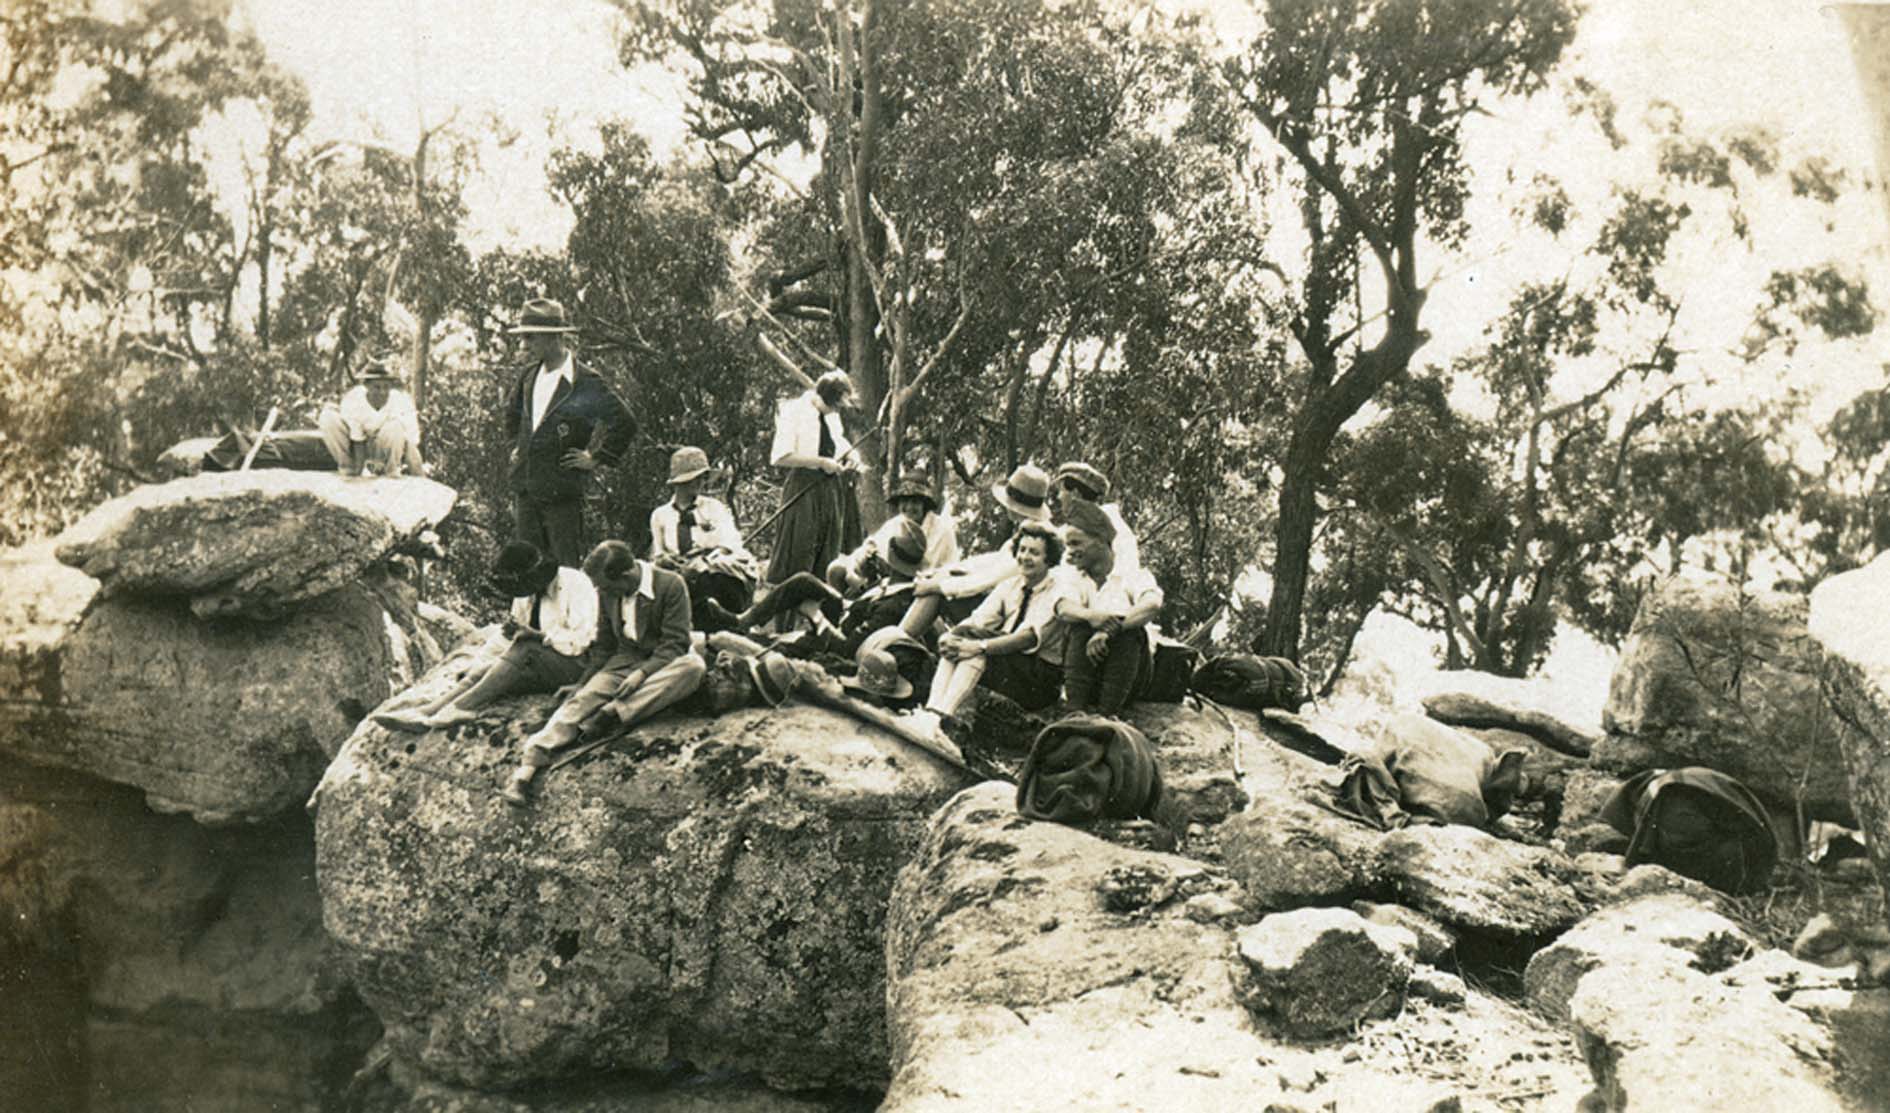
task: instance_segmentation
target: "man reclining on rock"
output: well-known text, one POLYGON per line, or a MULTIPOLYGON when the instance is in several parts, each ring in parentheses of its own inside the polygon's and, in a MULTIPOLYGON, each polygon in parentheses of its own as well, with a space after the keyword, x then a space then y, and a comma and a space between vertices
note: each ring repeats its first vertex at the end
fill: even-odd
POLYGON ((512 541, 500 552, 491 575, 491 586, 513 600, 504 631, 512 640, 505 653, 485 669, 473 668, 447 694, 425 705, 376 714, 373 721, 397 730, 424 731, 471 721, 489 704, 508 696, 555 691, 579 681, 585 674, 585 658, 597 635, 600 599, 594 583, 584 572, 556 564, 530 542, 512 541))
POLYGON ((864 561, 853 591, 844 594, 811 573, 797 573, 770 591, 761 601, 739 614, 730 614, 712 599, 705 602, 704 628, 747 633, 785 614, 799 614, 811 624, 811 637, 798 640, 797 657, 814 651, 850 657, 873 631, 900 621, 912 597, 912 585, 924 553, 925 540, 920 525, 901 517, 899 528, 888 537, 883 553, 875 552, 864 561))
POLYGON ((524 757, 502 793, 509 803, 524 805, 538 771, 552 764, 565 748, 584 740, 603 737, 634 725, 692 694, 702 682, 707 663, 691 649, 691 613, 687 587, 680 576, 639 558, 623 541, 607 540, 595 547, 584 562, 584 572, 599 589, 601 621, 592 657, 601 661, 543 727, 527 740, 524 757))
POLYGON ((1347 759, 1333 810, 1383 830, 1398 828, 1415 821, 1483 827, 1505 814, 1526 785, 1523 773, 1524 751, 1515 748, 1498 755, 1479 739, 1417 714, 1401 714, 1386 720, 1371 751, 1347 759))

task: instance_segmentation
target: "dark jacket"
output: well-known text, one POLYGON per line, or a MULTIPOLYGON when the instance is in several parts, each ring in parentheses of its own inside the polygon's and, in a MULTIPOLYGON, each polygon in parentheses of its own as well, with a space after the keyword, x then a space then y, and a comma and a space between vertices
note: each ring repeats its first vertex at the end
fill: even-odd
POLYGON ((635 630, 623 629, 621 623, 621 609, 626 597, 608 592, 601 593, 599 634, 592 650, 604 659, 618 653, 641 654, 645 658, 640 667, 652 674, 691 649, 692 618, 688 590, 682 577, 665 569, 651 567, 653 599, 642 599, 637 609, 635 630))
POLYGON ((574 500, 581 495, 586 472, 561 465, 563 454, 578 447, 588 449, 602 467, 619 463, 636 427, 627 407, 607 382, 588 368, 574 361, 572 381, 560 385, 536 431, 531 426, 531 388, 540 367, 536 364, 525 367, 516 376, 505 412, 505 433, 515 446, 510 482, 514 492, 538 502, 553 503, 574 500))

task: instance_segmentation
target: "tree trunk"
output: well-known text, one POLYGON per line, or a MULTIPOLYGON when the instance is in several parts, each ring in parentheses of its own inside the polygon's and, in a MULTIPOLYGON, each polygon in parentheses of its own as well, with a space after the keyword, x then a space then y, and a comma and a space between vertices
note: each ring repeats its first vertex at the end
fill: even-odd
POLYGON ((1324 439, 1316 441, 1303 429, 1295 435, 1284 464, 1276 529, 1276 562, 1266 624, 1260 637, 1261 654, 1298 659, 1302 604, 1309 577, 1311 549, 1316 517, 1317 478, 1323 456, 1324 439))

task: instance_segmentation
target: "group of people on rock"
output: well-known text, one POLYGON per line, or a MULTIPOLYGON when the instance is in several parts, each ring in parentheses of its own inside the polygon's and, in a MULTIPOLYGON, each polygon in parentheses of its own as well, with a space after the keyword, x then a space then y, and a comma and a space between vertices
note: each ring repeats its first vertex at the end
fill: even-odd
MULTIPOLYGON (((675 449, 669 463, 669 498, 650 513, 650 552, 641 558, 622 540, 606 540, 585 551, 581 504, 588 473, 621 461, 633 429, 630 411, 602 378, 572 358, 564 309, 552 300, 527 301, 516 327, 531 360, 512 383, 506 410, 515 537, 499 552, 490 584, 512 600, 506 652, 432 703, 382 713, 380 721, 398 729, 429 729, 470 720, 497 699, 534 691, 565 695, 548 722, 530 737, 504 795, 524 803, 537 776, 572 747, 611 735, 693 695, 709 673, 711 635, 730 635, 729 646, 765 645, 787 657, 850 665, 849 694, 953 728, 978 687, 1002 694, 1022 707, 1119 714, 1148 670, 1163 592, 1140 562, 1137 542, 1101 471, 1081 461, 1062 464, 1053 474, 1026 462, 989 490, 1007 525, 979 552, 962 552, 956 522, 931 484, 910 476, 893 484, 886 523, 863 538, 854 482, 860 465, 840 417, 852 389, 845 373, 831 371, 777 408, 769 463, 784 472, 768 566, 761 569, 727 504, 702 490, 713 469, 708 454, 694 445, 675 449)), ((768 697, 768 672, 748 660, 740 667, 768 697)))

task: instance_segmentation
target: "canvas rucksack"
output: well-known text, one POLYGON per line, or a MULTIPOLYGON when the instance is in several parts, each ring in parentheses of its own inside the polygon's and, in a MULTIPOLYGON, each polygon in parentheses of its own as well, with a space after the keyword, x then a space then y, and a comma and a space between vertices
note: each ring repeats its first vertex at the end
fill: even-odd
POLYGON ((1221 705, 1257 711, 1272 708, 1296 710, 1308 700, 1307 681, 1302 670, 1290 660, 1280 657, 1264 657, 1251 654, 1224 654, 1209 659, 1195 670, 1190 687, 1198 694, 1221 705))
POLYGON ((1765 888, 1777 858, 1777 841, 1764 806, 1740 781, 1711 769, 1691 767, 1670 771, 1650 770, 1629 779, 1605 802, 1599 818, 1631 837, 1625 860, 1629 866, 1651 862, 1727 893, 1747 893, 1765 888))

